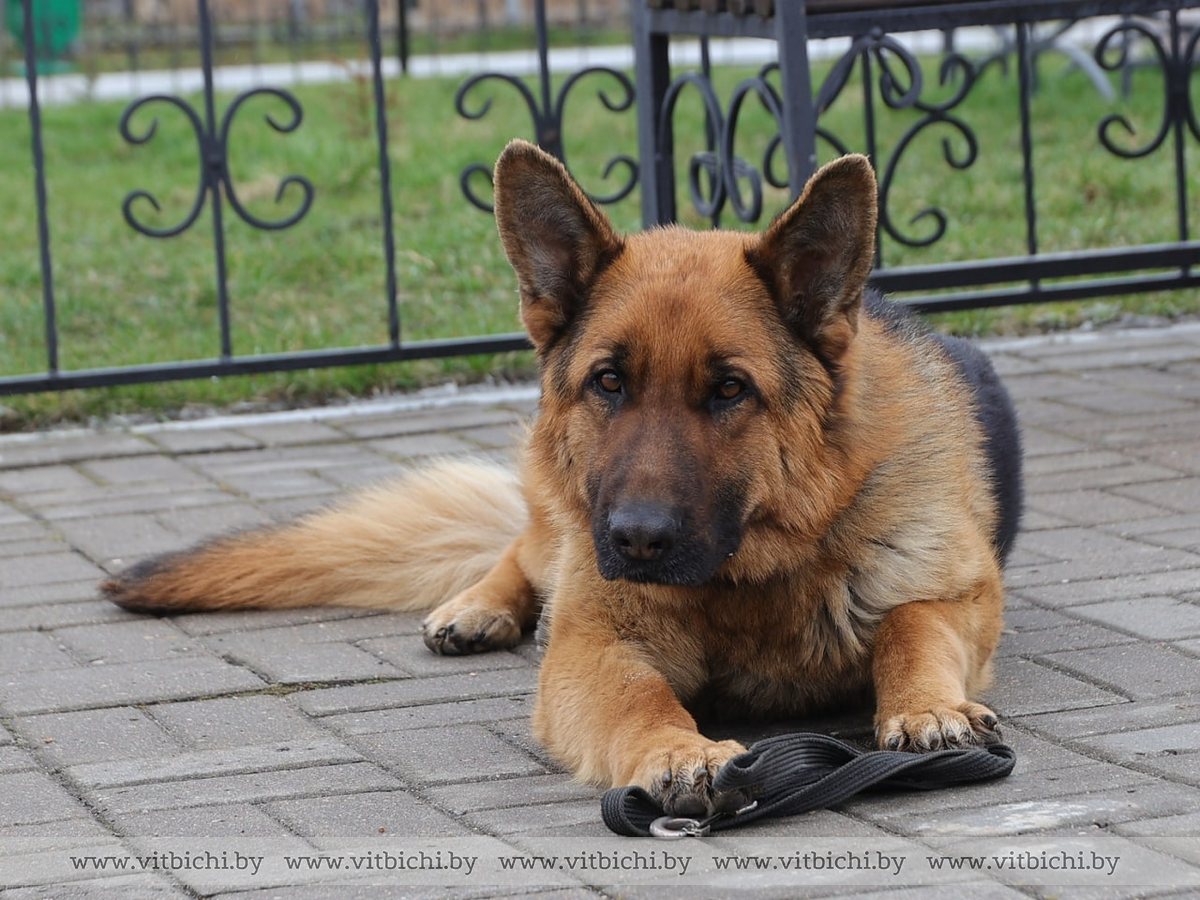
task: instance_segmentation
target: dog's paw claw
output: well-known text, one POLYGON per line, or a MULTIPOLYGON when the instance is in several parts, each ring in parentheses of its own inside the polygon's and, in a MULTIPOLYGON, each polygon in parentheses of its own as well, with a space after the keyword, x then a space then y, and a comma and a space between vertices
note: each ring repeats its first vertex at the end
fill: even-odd
POLYGON ((938 707, 891 716, 881 721, 877 728, 877 742, 880 749, 928 752, 944 749, 957 749, 994 744, 1000 741, 999 723, 994 713, 982 704, 967 702, 953 706, 938 707))
POLYGON ((473 602, 468 591, 434 610, 422 623, 422 637, 427 647, 434 652, 443 655, 464 655, 511 647, 520 641, 522 630, 515 617, 509 612, 480 603, 473 602))
POLYGON ((646 789, 668 815, 699 817, 717 812, 740 808, 749 800, 740 793, 717 793, 713 787, 713 781, 718 771, 728 760, 745 751, 744 747, 733 741, 714 742, 697 736, 673 748, 655 752, 641 767, 641 771, 648 773, 645 777, 634 776, 632 781, 646 789))

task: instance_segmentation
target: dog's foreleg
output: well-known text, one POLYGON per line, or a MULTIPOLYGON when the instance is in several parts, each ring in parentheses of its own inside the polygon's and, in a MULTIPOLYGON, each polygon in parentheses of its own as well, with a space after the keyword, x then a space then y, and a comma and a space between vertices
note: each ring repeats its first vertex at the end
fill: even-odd
POLYGON ((657 799, 670 814, 695 815, 740 806, 745 798, 714 794, 711 779, 725 762, 745 749, 734 741, 713 741, 701 735, 692 716, 685 710, 671 685, 642 648, 622 640, 599 618, 556 615, 542 669, 534 716, 534 733, 552 755, 568 766, 580 779, 606 786, 639 785, 657 799))
POLYGON ((909 602, 888 612, 874 637, 873 674, 876 696, 876 737, 880 748, 924 751, 998 741, 997 718, 989 708, 969 699, 989 681, 992 655, 999 637, 1002 621, 1002 588, 998 574, 985 579, 966 595, 951 600, 909 602))

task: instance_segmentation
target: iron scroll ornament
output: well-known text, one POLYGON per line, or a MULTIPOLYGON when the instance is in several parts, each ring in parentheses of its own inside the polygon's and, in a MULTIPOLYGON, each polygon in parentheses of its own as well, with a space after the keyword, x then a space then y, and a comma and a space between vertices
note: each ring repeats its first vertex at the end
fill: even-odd
POLYGON ((1168 47, 1156 25, 1128 17, 1119 22, 1100 38, 1094 50, 1094 58, 1100 67, 1110 72, 1128 72, 1131 65, 1130 48, 1135 39, 1142 39, 1150 50, 1153 62, 1163 75, 1163 101, 1162 118, 1154 135, 1141 145, 1123 148, 1112 136, 1113 128, 1118 127, 1132 137, 1137 136, 1137 129, 1123 113, 1110 113, 1099 123, 1097 134, 1100 144, 1112 154, 1127 159, 1138 159, 1152 154, 1162 146, 1176 124, 1186 124, 1192 135, 1200 141, 1200 125, 1191 98, 1191 73, 1195 67, 1197 50, 1200 39, 1200 29, 1193 30, 1186 43, 1180 48, 1179 24, 1176 18, 1172 19, 1168 47))
MULTIPOLYGON (((879 169, 880 229, 899 243, 911 247, 926 247, 940 240, 948 229, 948 215, 939 207, 924 207, 908 220, 910 226, 930 219, 934 227, 925 234, 911 234, 895 223, 890 206, 892 185, 910 146, 929 129, 939 127, 949 131, 942 139, 942 156, 951 168, 964 171, 977 161, 979 144, 975 134, 956 112, 978 81, 979 68, 957 52, 945 55, 938 70, 939 85, 953 88, 940 102, 925 98, 925 77, 917 57, 894 38, 876 29, 856 37, 847 51, 834 64, 815 96, 814 111, 820 118, 844 92, 856 70, 861 70, 867 143, 865 150, 879 169), (921 114, 898 139, 890 153, 882 153, 876 143, 876 90, 885 107, 895 111, 913 111, 921 114)), ((739 220, 750 224, 762 218, 764 183, 784 190, 788 185, 782 151, 783 99, 774 81, 780 70, 774 62, 735 86, 724 112, 709 78, 697 72, 680 75, 668 87, 659 121, 660 133, 665 134, 672 126, 674 109, 681 93, 689 88, 700 92, 707 128, 719 135, 714 147, 693 155, 688 164, 688 183, 693 205, 699 214, 711 219, 728 205, 739 220), (748 99, 755 98, 780 130, 768 141, 758 168, 736 152, 738 121, 748 99)), ((841 156, 851 151, 849 145, 818 120, 814 135, 841 156)))
POLYGON ((279 204, 292 185, 299 186, 301 193, 300 205, 293 213, 277 220, 264 219, 250 212, 239 199, 228 165, 229 138, 235 117, 245 102, 256 96, 273 97, 282 102, 289 114, 288 118, 277 118, 269 112, 263 116, 267 124, 281 134, 291 133, 301 126, 303 118, 302 107, 293 95, 281 89, 262 87, 241 93, 231 102, 218 127, 213 120, 206 124, 195 109, 178 96, 155 94, 138 99, 127 108, 120 119, 119 130, 125 140, 134 145, 145 145, 154 139, 158 128, 158 117, 154 118, 144 130, 135 130, 133 121, 138 112, 153 103, 165 103, 181 111, 191 126, 199 147, 199 184, 191 209, 181 221, 172 226, 157 228, 140 221, 133 207, 141 199, 158 211, 163 207, 151 192, 141 189, 131 191, 122 202, 123 216, 131 228, 149 237, 170 238, 185 232, 196 222, 205 207, 208 196, 222 190, 231 207, 242 220, 253 227, 264 230, 282 230, 295 225, 307 214, 314 200, 315 188, 309 180, 299 175, 288 175, 280 182, 274 201, 279 204))
MULTIPOLYGON (((473 76, 460 85, 455 96, 455 107, 460 116, 469 120, 481 120, 492 109, 493 97, 484 98, 478 105, 472 105, 471 98, 479 86, 487 82, 495 82, 512 87, 525 104, 531 117, 535 141, 544 150, 552 154, 570 169, 562 139, 566 103, 574 88, 585 78, 596 75, 607 76, 615 82, 620 93, 612 95, 602 88, 597 90, 597 96, 605 108, 614 114, 632 109, 635 101, 635 87, 625 74, 609 67, 591 66, 572 73, 563 83, 556 94, 552 95, 547 68, 543 68, 540 77, 541 98, 536 97, 532 89, 520 77, 498 72, 485 72, 473 76)), ((602 178, 609 179, 618 168, 625 168, 627 179, 614 190, 606 194, 587 193, 592 200, 601 204, 614 204, 630 195, 638 183, 638 165, 635 159, 627 154, 618 154, 608 160, 602 172, 602 178)), ((479 210, 491 213, 494 206, 479 196, 472 183, 479 175, 491 185, 492 171, 490 167, 474 162, 460 173, 460 185, 464 197, 479 210)))

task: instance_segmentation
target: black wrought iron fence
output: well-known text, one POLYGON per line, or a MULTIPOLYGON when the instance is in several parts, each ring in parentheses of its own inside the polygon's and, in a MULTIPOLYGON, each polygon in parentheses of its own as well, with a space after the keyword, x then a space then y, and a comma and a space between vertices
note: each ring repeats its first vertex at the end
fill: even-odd
MULTIPOLYGON (((665 55, 648 56, 651 44, 665 51, 668 29, 638 39, 640 81, 641 159, 614 146, 599 181, 584 179, 598 203, 615 204, 641 188, 647 225, 676 218, 675 189, 689 192, 693 221, 753 223, 787 201, 809 170, 818 144, 826 156, 854 149, 869 152, 880 171, 882 217, 876 282, 887 290, 919 294, 912 302, 925 309, 954 309, 1200 285, 1200 242, 1193 241, 1189 152, 1200 131, 1192 91, 1200 34, 1189 14, 1200 0, 1027 0, 1021 3, 943 3, 937 16, 898 1, 890 11, 814 14, 806 37, 841 37, 846 40, 803 62, 818 86, 798 104, 813 113, 805 126, 784 114, 796 104, 773 61, 748 78, 711 64, 709 39, 728 34, 777 39, 778 12, 767 2, 761 17, 736 13, 734 0, 697 0, 654 11, 676 33, 703 35, 693 61, 668 67, 665 55), (1063 48, 1096 88, 1128 89, 1139 78, 1157 85, 1157 107, 1138 114, 1155 122, 1149 133, 1139 132, 1123 107, 1114 107, 1094 124, 1089 146, 1064 146, 1059 152, 1108 155, 1136 165, 1168 153, 1171 188, 1148 214, 1172 219, 1170 240, 1047 252, 1039 230, 1038 124, 1033 113, 1037 57, 1063 48), (974 171, 982 149, 969 112, 986 67, 1013 63, 1000 91, 1011 104, 1011 125, 999 151, 1011 163, 1008 189, 1019 196, 1023 255, 997 257, 996 247, 981 246, 949 263, 935 254, 959 226, 949 199, 939 195, 904 222, 895 195, 913 144, 939 134, 941 152, 933 157, 952 196, 955 176, 974 171), (994 26, 993 39, 982 49, 963 48, 947 37, 934 49, 919 51, 899 34, 916 27, 954 28, 971 25, 994 26), (678 110, 689 92, 699 98, 697 151, 686 155, 678 110), (740 125, 754 108, 766 118, 758 130, 760 161, 752 163, 740 125), (1087 15, 1094 36, 1086 52, 1072 40, 1071 21, 1087 15), (857 116, 862 130, 854 140, 836 130, 857 116), (835 128, 835 111, 851 106, 835 128)), ((234 175, 233 134, 246 104, 271 103, 265 122, 281 136, 301 129, 306 110, 293 89, 253 80, 230 87, 219 78, 220 0, 185 0, 194 9, 196 90, 153 89, 133 98, 113 127, 124 143, 114 153, 150 150, 159 132, 157 113, 170 111, 193 139, 196 179, 176 221, 164 221, 164 208, 180 208, 180 197, 131 183, 111 210, 112 224, 147 241, 196 241, 201 224, 209 226, 216 331, 211 358, 87 368, 62 367, 56 278, 73 265, 72 248, 58 244, 47 191, 48 160, 35 0, 6 0, 21 11, 19 41, 33 178, 31 184, 45 367, 0 377, 1 394, 502 352, 528 346, 519 333, 412 340, 405 335, 398 256, 406 249, 393 224, 405 200, 397 201, 388 84, 395 33, 380 0, 354 0, 355 23, 366 61, 349 67, 370 107, 363 139, 372 143, 381 297, 341 296, 335 302, 378 309, 379 343, 277 352, 247 352, 235 339, 233 322, 256 297, 236 295, 227 263, 232 231, 278 235, 268 251, 288 259, 287 233, 306 220, 324 185, 300 170, 273 178, 271 213, 245 199, 247 188, 234 175)), ((485 119, 505 91, 529 113, 526 134, 567 162, 568 101, 587 80, 608 113, 635 115, 632 55, 553 72, 546 0, 532 0, 536 66, 530 79, 504 71, 479 72, 463 81, 454 100, 459 118, 485 119)), ((465 201, 486 212, 490 159, 482 158, 458 172, 465 201)), ((70 167, 70 153, 57 153, 52 165, 70 167)), ((637 17, 649 14, 644 0, 633 0, 637 17)), ((444 121, 455 122, 455 111, 447 104, 444 121)))

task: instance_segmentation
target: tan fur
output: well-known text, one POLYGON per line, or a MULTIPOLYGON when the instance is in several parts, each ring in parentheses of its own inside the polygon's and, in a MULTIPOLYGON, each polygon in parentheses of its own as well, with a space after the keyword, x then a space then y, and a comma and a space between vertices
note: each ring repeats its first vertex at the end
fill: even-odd
POLYGON ((496 166, 499 231, 521 287, 521 315, 540 354, 542 398, 525 457, 523 510, 515 479, 492 470, 444 464, 334 511, 274 532, 224 540, 108 587, 115 600, 133 608, 222 608, 326 603, 413 608, 445 600, 426 620, 425 641, 436 652, 461 653, 512 645, 542 611, 549 636, 532 723, 540 742, 582 779, 600 784, 640 784, 678 812, 718 809, 734 800, 712 794, 711 776, 742 747, 700 735, 694 711, 799 715, 876 696, 878 742, 917 750, 994 739, 995 717, 972 699, 986 684, 1001 623, 1003 592, 994 542, 998 517, 971 400, 952 361, 861 312, 876 225, 874 175, 863 157, 842 158, 817 174, 801 199, 762 236, 666 228, 621 238, 555 160, 528 144, 513 142, 496 166), (633 498, 684 509, 696 534, 713 536, 693 554, 712 574, 673 583, 602 578, 603 509, 633 498), (732 377, 746 389, 732 405, 717 407, 713 384, 732 377), (597 388, 596 373, 619 367, 620 399, 597 388), (726 555, 707 555, 735 524, 739 540, 726 555))
POLYGON ((412 610, 430 608, 481 580, 525 525, 526 515, 518 477, 512 472, 494 464, 447 460, 428 465, 380 487, 369 489, 340 505, 280 527, 220 538, 191 551, 163 560, 153 573, 141 578, 136 568, 103 584, 103 591, 115 602, 132 610, 185 611, 245 608, 284 608, 325 605, 412 610))

